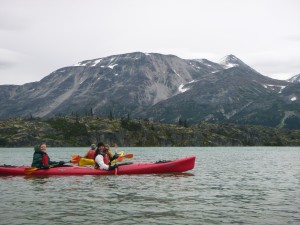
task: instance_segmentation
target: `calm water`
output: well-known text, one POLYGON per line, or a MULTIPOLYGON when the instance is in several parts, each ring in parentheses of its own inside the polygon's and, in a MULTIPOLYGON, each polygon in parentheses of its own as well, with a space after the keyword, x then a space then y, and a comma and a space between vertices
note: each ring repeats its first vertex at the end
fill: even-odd
MULTIPOLYGON (((188 173, 173 175, 153 175, 57 177, 38 178, 30 177, 0 177, 0 224, 16 225, 21 224, 73 224, 180 224, 281 224, 300 224, 300 149, 287 147, 281 148, 262 147, 240 148, 223 148, 118 148, 126 153, 134 153, 134 158, 126 161, 156 161, 166 159, 173 159, 193 155, 197 157, 195 169, 188 173)), ((32 148, 7 149, 3 148, 0 151, 0 164, 21 165, 30 165, 33 152, 32 148)), ((69 160, 72 154, 83 154, 88 148, 47 148, 51 160, 69 160)))

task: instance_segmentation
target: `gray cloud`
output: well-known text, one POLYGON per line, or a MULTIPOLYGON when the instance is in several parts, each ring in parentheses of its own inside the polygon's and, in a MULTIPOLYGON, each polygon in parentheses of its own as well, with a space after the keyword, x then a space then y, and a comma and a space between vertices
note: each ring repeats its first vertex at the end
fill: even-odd
POLYGON ((17 64, 10 62, 6 62, 0 61, 0 70, 3 69, 8 69, 14 66, 15 65, 17 64))
POLYGON ((149 1, 133 0, 64 0, 60 1, 46 0, 2 0, 0 11, 0 63, 0 84, 12 83, 19 84, 36 81, 41 79, 56 69, 84 60, 137 51, 173 54, 186 59, 205 58, 215 61, 229 54, 234 54, 255 69, 269 76, 276 73, 297 74, 300 62, 295 67, 294 62, 299 59, 300 47, 299 40, 300 32, 298 28, 300 1, 294 0, 225 0, 153 0, 149 1))

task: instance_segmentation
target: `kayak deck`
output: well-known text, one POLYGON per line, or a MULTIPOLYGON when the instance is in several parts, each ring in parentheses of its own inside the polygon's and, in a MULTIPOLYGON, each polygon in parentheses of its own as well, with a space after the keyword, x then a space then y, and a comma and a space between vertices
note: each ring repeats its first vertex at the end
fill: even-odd
MULTIPOLYGON (((147 174, 172 173, 179 173, 194 169, 196 156, 189 157, 178 159, 171 161, 164 161, 151 163, 149 162, 144 162, 128 164, 120 164, 116 170, 106 171, 108 170, 100 170, 89 167, 79 166, 64 166, 56 167, 48 169, 40 169, 35 171, 30 174, 31 176, 35 175, 42 176, 58 175, 65 176, 88 175, 114 175, 147 174)), ((23 176, 29 174, 25 174, 25 169, 31 167, 21 166, 7 166, 3 165, 5 166, 0 166, 0 176, 23 176)))

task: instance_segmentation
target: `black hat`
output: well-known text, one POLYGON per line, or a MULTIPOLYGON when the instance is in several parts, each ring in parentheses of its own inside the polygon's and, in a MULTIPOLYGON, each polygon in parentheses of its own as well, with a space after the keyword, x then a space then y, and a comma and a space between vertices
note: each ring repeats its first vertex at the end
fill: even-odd
POLYGON ((100 147, 100 146, 104 146, 104 143, 103 142, 99 142, 97 146, 100 147))

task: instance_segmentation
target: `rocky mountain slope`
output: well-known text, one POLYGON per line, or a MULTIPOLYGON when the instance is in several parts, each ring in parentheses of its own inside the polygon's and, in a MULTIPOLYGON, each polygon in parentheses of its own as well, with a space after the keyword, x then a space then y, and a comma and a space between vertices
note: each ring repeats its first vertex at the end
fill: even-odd
POLYGON ((145 118, 168 123, 177 123, 180 118, 191 124, 201 121, 214 122, 221 121, 242 124, 253 124, 296 129, 300 129, 300 104, 299 87, 300 83, 275 80, 262 75, 233 55, 226 56, 220 63, 215 63, 205 59, 191 60, 182 59, 173 55, 165 55, 154 53, 147 54, 139 52, 131 53, 84 61, 72 66, 65 67, 55 71, 40 81, 23 85, 0 85, 0 96, 0 118, 22 117, 47 118, 55 116, 75 115, 91 115, 106 116, 110 114, 114 117, 126 117, 129 113, 132 118, 145 118))
POLYGON ((288 82, 295 83, 300 83, 300 74, 299 74, 297 75, 296 75, 292 77, 289 79, 288 78, 288 82))

